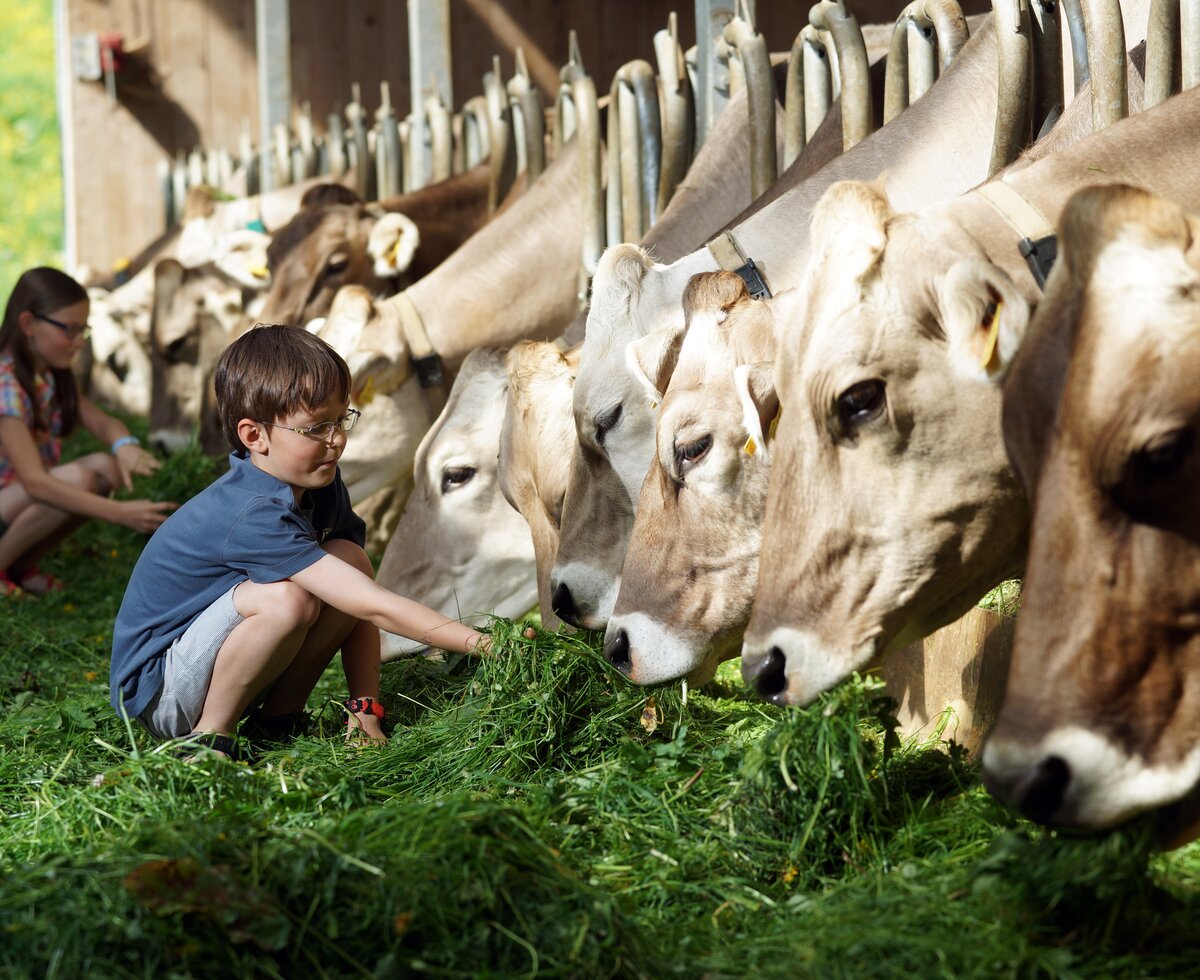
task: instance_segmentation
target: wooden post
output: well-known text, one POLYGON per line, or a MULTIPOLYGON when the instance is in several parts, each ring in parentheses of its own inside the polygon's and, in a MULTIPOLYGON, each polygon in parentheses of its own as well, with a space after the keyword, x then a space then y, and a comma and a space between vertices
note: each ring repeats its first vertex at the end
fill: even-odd
POLYGON ((288 128, 291 118, 291 64, 289 0, 256 0, 256 43, 260 122, 259 130, 260 168, 260 186, 262 191, 269 191, 279 186, 280 181, 272 149, 272 137, 278 126, 288 128))
POLYGON ((427 132, 425 98, 436 93, 445 107, 455 105, 451 68, 450 25, 449 0, 408 0, 411 110, 408 120, 410 124, 409 147, 411 171, 413 183, 409 190, 423 186, 428 182, 431 171, 431 149, 426 137, 427 132))

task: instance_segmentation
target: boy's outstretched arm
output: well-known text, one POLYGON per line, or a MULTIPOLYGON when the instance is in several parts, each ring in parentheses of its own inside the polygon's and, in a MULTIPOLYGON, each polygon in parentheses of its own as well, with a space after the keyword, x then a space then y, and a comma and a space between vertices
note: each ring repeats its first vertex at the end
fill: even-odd
POLYGON ((461 653, 487 655, 490 650, 490 638, 423 605, 382 588, 371 578, 335 556, 327 555, 291 577, 294 582, 327 604, 358 619, 369 621, 379 628, 430 646, 461 653))

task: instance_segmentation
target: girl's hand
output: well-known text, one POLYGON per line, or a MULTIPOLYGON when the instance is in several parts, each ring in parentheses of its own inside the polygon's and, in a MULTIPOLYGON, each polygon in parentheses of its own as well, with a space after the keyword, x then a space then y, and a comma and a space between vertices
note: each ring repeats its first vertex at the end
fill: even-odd
POLYGON ((138 445, 130 443, 120 447, 115 454, 116 461, 123 486, 126 491, 131 491, 133 487, 132 476, 137 475, 149 475, 155 472, 161 465, 158 459, 138 445))
POLYGON ((131 500, 117 502, 122 511, 118 522, 141 533, 150 534, 161 524, 178 505, 171 502, 157 502, 146 500, 131 500))

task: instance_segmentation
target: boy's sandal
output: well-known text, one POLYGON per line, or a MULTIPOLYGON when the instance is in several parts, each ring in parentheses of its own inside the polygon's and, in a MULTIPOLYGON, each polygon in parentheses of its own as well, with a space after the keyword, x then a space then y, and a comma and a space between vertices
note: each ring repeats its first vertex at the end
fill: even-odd
POLYGON ((187 736, 171 750, 174 755, 185 760, 190 761, 198 757, 197 749, 207 749, 225 756, 231 761, 236 762, 241 761, 241 755, 236 738, 222 733, 210 732, 194 733, 187 736))
POLYGON ((17 580, 17 585, 25 591, 35 595, 43 595, 64 590, 65 586, 63 581, 36 566, 34 566, 21 573, 17 580))
POLYGON ((342 702, 345 710, 344 721, 349 722, 352 715, 365 713, 375 716, 382 721, 386 713, 383 705, 371 698, 349 698, 342 702))

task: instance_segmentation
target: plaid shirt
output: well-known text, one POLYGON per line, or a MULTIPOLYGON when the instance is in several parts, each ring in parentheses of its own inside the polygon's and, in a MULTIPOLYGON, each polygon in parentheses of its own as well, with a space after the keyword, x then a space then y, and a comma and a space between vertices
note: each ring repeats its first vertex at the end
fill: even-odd
MULTIPOLYGON (((36 394, 43 419, 48 421, 48 429, 35 429, 32 402, 15 375, 13 358, 11 352, 0 353, 0 415, 20 418, 30 430, 36 443, 42 460, 47 469, 57 466, 61 455, 62 412, 56 397, 53 379, 49 374, 36 376, 36 394)), ((0 487, 6 486, 15 479, 15 472, 6 455, 0 449, 0 487)))

